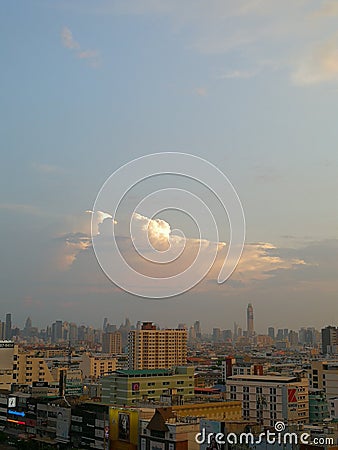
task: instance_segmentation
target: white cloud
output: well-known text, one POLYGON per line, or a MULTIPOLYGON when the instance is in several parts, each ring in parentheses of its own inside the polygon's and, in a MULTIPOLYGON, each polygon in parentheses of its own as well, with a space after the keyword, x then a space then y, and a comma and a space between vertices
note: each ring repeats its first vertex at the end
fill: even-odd
POLYGON ((325 58, 319 60, 321 66, 316 72, 315 68, 317 56, 303 59, 308 43, 325 41, 326 36, 336 30, 336 24, 330 19, 338 14, 338 3, 334 0, 323 2, 319 9, 315 1, 299 0, 274 1, 268 0, 216 0, 211 3, 206 0, 202 1, 187 0, 183 2, 178 0, 131 0, 127 2, 123 0, 112 1, 106 0, 97 7, 93 6, 90 11, 103 14, 116 14, 155 15, 169 18, 176 35, 183 31, 185 47, 205 54, 222 54, 232 52, 240 56, 242 61, 250 66, 257 65, 260 69, 258 73, 247 70, 235 70, 224 74, 224 78, 249 78, 265 71, 278 69, 292 72, 292 81, 297 85, 325 82, 336 79, 336 52, 330 48, 325 58), (263 62, 269 60, 269 65, 263 62))
POLYGON ((299 62, 298 67, 294 72, 292 76, 292 81, 297 85, 311 85, 323 82, 338 81, 338 34, 318 46, 299 62))
MULTIPOLYGON (((95 213, 91 210, 86 210, 85 213, 93 215, 92 216, 91 222, 92 230, 93 231, 91 231, 93 235, 97 235, 100 233, 99 230, 100 225, 107 219, 113 219, 113 218, 109 213, 100 211, 96 211, 95 213)), ((117 224, 117 220, 112 220, 113 224, 117 224)))
MULTIPOLYGON (((205 280, 195 289, 200 290, 217 288, 217 279, 227 253, 227 245, 223 242, 212 242, 206 239, 200 239, 185 237, 172 230, 169 223, 160 219, 150 219, 140 214, 135 214, 131 225, 132 233, 132 240, 126 230, 130 228, 123 223, 115 228, 115 236, 123 259, 137 272, 146 276, 141 282, 146 286, 150 282, 147 277, 163 278, 163 289, 166 289, 166 279, 182 273, 188 269, 198 257, 201 264, 194 268, 195 274, 203 276, 207 273, 205 280), (211 260, 211 269, 208 273, 205 265, 211 260)), ((230 279, 247 285, 258 280, 262 281, 273 277, 277 270, 292 270, 305 263, 301 259, 282 257, 278 255, 278 249, 269 243, 260 243, 256 244, 246 244, 240 263, 230 279)), ((102 240, 97 248, 106 253, 103 260, 107 261, 112 253, 112 248, 109 244, 111 237, 109 233, 102 231, 101 236, 102 240)), ((115 265, 115 270, 119 270, 115 265)))
POLYGON ((37 215, 41 215, 42 211, 37 207, 32 205, 26 204, 6 203, 1 203, 0 205, 0 209, 14 212, 30 214, 37 215))
POLYGON ((315 18, 334 17, 338 15, 338 3, 336 0, 332 0, 330 1, 326 1, 322 6, 322 7, 315 11, 311 14, 311 17, 315 18))
POLYGON ((70 268, 75 261, 79 253, 91 247, 91 241, 90 237, 82 233, 71 233, 61 236, 57 240, 61 243, 61 247, 58 245, 56 256, 57 266, 59 270, 66 270, 70 268))
POLYGON ((254 70, 250 71, 246 70, 228 70, 230 71, 225 71, 219 74, 216 78, 221 79, 248 79, 253 77, 257 75, 258 74, 258 70, 254 70))
POLYGON ((207 89, 204 87, 199 87, 194 90, 195 94, 199 95, 197 96, 203 97, 207 96, 207 89))
POLYGON ((86 60, 91 67, 97 67, 99 64, 99 55, 98 51, 94 50, 87 50, 89 49, 84 50, 80 45, 74 38, 72 33, 70 29, 66 27, 64 27, 61 32, 61 37, 63 45, 70 50, 75 52, 75 54, 79 59, 86 60))
POLYGON ((66 27, 64 27, 61 32, 61 36, 63 44, 66 48, 73 50, 76 50, 80 48, 80 45, 75 40, 70 29, 66 27))
POLYGON ((99 63, 99 55, 98 51, 94 50, 88 50, 84 51, 81 51, 77 52, 77 57, 80 59, 87 60, 91 67, 98 67, 99 63))

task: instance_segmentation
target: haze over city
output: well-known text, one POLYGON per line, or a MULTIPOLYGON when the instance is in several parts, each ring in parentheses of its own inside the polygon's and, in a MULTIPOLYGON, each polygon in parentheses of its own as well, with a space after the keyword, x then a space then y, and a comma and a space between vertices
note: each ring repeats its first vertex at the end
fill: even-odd
MULTIPOLYGON (((211 331, 213 327, 232 328, 235 321, 245 326, 244 310, 249 302, 254 305, 256 331, 265 333, 268 326, 293 329, 310 326, 320 329, 337 319, 338 260, 337 151, 338 42, 336 27, 338 10, 334 2, 307 1, 271 2, 267 0, 208 3, 142 0, 125 2, 104 0, 95 5, 90 1, 35 1, 25 3, 7 2, 1 21, 2 82, 1 119, 2 152, 0 213, 1 217, 1 317, 10 311, 21 328, 29 315, 39 327, 58 319, 100 326, 104 317, 119 325, 128 316, 132 322, 147 320, 169 327, 200 320, 204 329, 211 331), (223 284, 217 285, 218 260, 203 281, 189 292, 168 300, 141 299, 121 291, 103 273, 93 253, 90 236, 90 223, 94 201, 103 183, 119 167, 133 159, 151 153, 167 151, 186 152, 208 160, 226 174, 238 192, 246 217, 246 241, 242 258, 234 274, 223 284)), ((187 238, 187 253, 192 252, 198 236, 194 227, 178 214, 164 214, 151 223, 150 238, 159 246, 174 229, 182 227, 187 238)), ((217 212, 220 242, 228 242, 228 224, 226 218, 217 212)), ((116 232, 124 239, 123 217, 117 217, 116 232)), ((138 234, 144 236, 144 212, 140 211, 138 234)), ((98 218, 98 227, 110 220, 111 211, 104 211, 107 216, 98 218)), ((144 193, 135 189, 133 195, 138 200, 144 193)), ((147 189, 158 186, 157 179, 147 189)))

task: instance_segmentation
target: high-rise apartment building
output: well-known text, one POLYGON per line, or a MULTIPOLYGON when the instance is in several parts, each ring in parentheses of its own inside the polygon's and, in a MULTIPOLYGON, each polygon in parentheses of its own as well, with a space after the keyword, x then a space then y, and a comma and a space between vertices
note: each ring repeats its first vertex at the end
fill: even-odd
POLYGON ((116 331, 114 332, 105 333, 103 334, 102 345, 102 351, 103 353, 112 354, 121 354, 122 352, 122 337, 120 332, 116 331))
POLYGON ((325 354, 338 354, 338 328, 333 326, 329 326, 321 330, 322 338, 322 353, 325 354))
POLYGON ((252 337, 254 334, 254 320, 253 307, 251 303, 249 303, 247 307, 247 335, 248 337, 252 337))
POLYGON ((187 330, 171 329, 158 330, 155 326, 148 322, 142 324, 141 330, 132 330, 129 332, 128 353, 128 361, 129 369, 135 370, 142 369, 162 369, 171 368, 175 366, 184 366, 187 362, 187 330))

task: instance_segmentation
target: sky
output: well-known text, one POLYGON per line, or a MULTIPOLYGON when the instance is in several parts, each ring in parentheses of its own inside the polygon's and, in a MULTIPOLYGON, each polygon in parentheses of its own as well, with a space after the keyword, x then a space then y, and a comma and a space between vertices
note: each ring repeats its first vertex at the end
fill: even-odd
MULTIPOLYGON (((200 320, 204 330, 232 328, 234 320, 245 328, 245 310, 249 301, 254 307, 256 331, 264 334, 268 326, 295 329, 305 326, 321 327, 337 323, 338 313, 338 201, 338 35, 337 31, 338 5, 336 1, 290 0, 197 0, 97 0, 39 0, 13 1, 0 4, 1 95, 0 108, 1 164, 0 188, 1 266, 0 275, 1 297, 0 318, 12 311, 14 324, 22 326, 27 316, 33 318, 33 325, 42 326, 58 319, 101 326, 104 316, 117 325, 128 316, 132 321, 151 320, 168 327, 200 320), (215 266, 203 281, 188 292, 170 299, 142 299, 122 291, 104 275, 94 255, 90 237, 90 224, 94 202, 102 185, 113 172, 133 159, 153 153, 184 152, 206 159, 224 173, 235 187, 243 206, 246 222, 246 241, 242 258, 234 274, 223 284, 217 284, 217 268, 223 252, 218 253, 215 266)), ((193 258, 196 241, 200 242, 195 228, 179 215, 164 213, 151 221, 144 211, 140 211, 136 234, 144 239, 144 224, 150 224, 150 240, 161 246, 165 237, 180 226, 185 227, 187 257, 193 258)), ((218 211, 216 215, 221 242, 228 243, 227 222, 218 211)), ((157 186, 157 179, 143 190, 136 187, 132 195, 137 199, 157 186)), ((122 217, 117 217, 116 227, 120 240, 127 239, 122 217)), ((165 181, 164 186, 181 184, 175 179, 165 181)), ((111 219, 112 211, 102 211, 108 215, 98 225, 111 219)), ((123 250, 126 258, 130 249, 127 244, 123 250)), ((201 193, 213 206, 213 200, 201 193)), ((202 238, 211 243, 209 235, 202 238)))

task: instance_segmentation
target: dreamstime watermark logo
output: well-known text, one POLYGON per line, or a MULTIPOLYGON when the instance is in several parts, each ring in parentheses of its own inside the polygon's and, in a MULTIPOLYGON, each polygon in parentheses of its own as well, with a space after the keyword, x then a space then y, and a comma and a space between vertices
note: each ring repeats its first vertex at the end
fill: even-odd
POLYGON ((311 441, 311 435, 305 432, 299 433, 286 431, 286 425, 281 421, 277 421, 274 426, 274 431, 270 430, 267 430, 257 435, 250 432, 244 432, 239 434, 231 433, 226 434, 222 433, 207 432, 205 428, 202 428, 200 432, 196 434, 195 438, 196 444, 204 445, 207 450, 216 449, 220 449, 224 444, 235 445, 257 445, 265 443, 272 445, 277 445, 281 446, 303 444, 303 445, 314 444, 320 444, 333 445, 334 439, 330 437, 320 438, 316 437, 311 441))
POLYGON ((277 421, 274 426, 275 430, 278 432, 283 432, 285 429, 286 427, 284 423, 285 422, 277 421))
POLYGON ((222 283, 230 277, 239 262, 243 250, 245 237, 245 221, 243 209, 239 197, 229 179, 216 167, 204 159, 184 153, 169 152, 152 154, 136 159, 121 167, 110 176, 103 185, 94 203, 92 218, 92 243, 97 260, 108 278, 123 290, 142 297, 155 298, 167 298, 183 293, 195 286, 205 277, 221 254, 223 259, 219 265, 217 279, 218 283, 222 283), (161 218, 169 211, 184 214, 193 224, 197 234, 194 239, 187 238, 181 229, 171 230, 169 224, 161 218), (219 234, 229 225, 229 239, 227 243, 220 243, 219 234), (223 219, 216 218, 211 209, 215 202, 223 211, 223 219), (97 222, 98 215, 108 220, 97 222), (175 176, 179 183, 169 184, 175 176), (194 184, 194 189, 189 189, 189 183, 194 184), (165 180, 167 184, 161 185, 161 180, 165 180))

